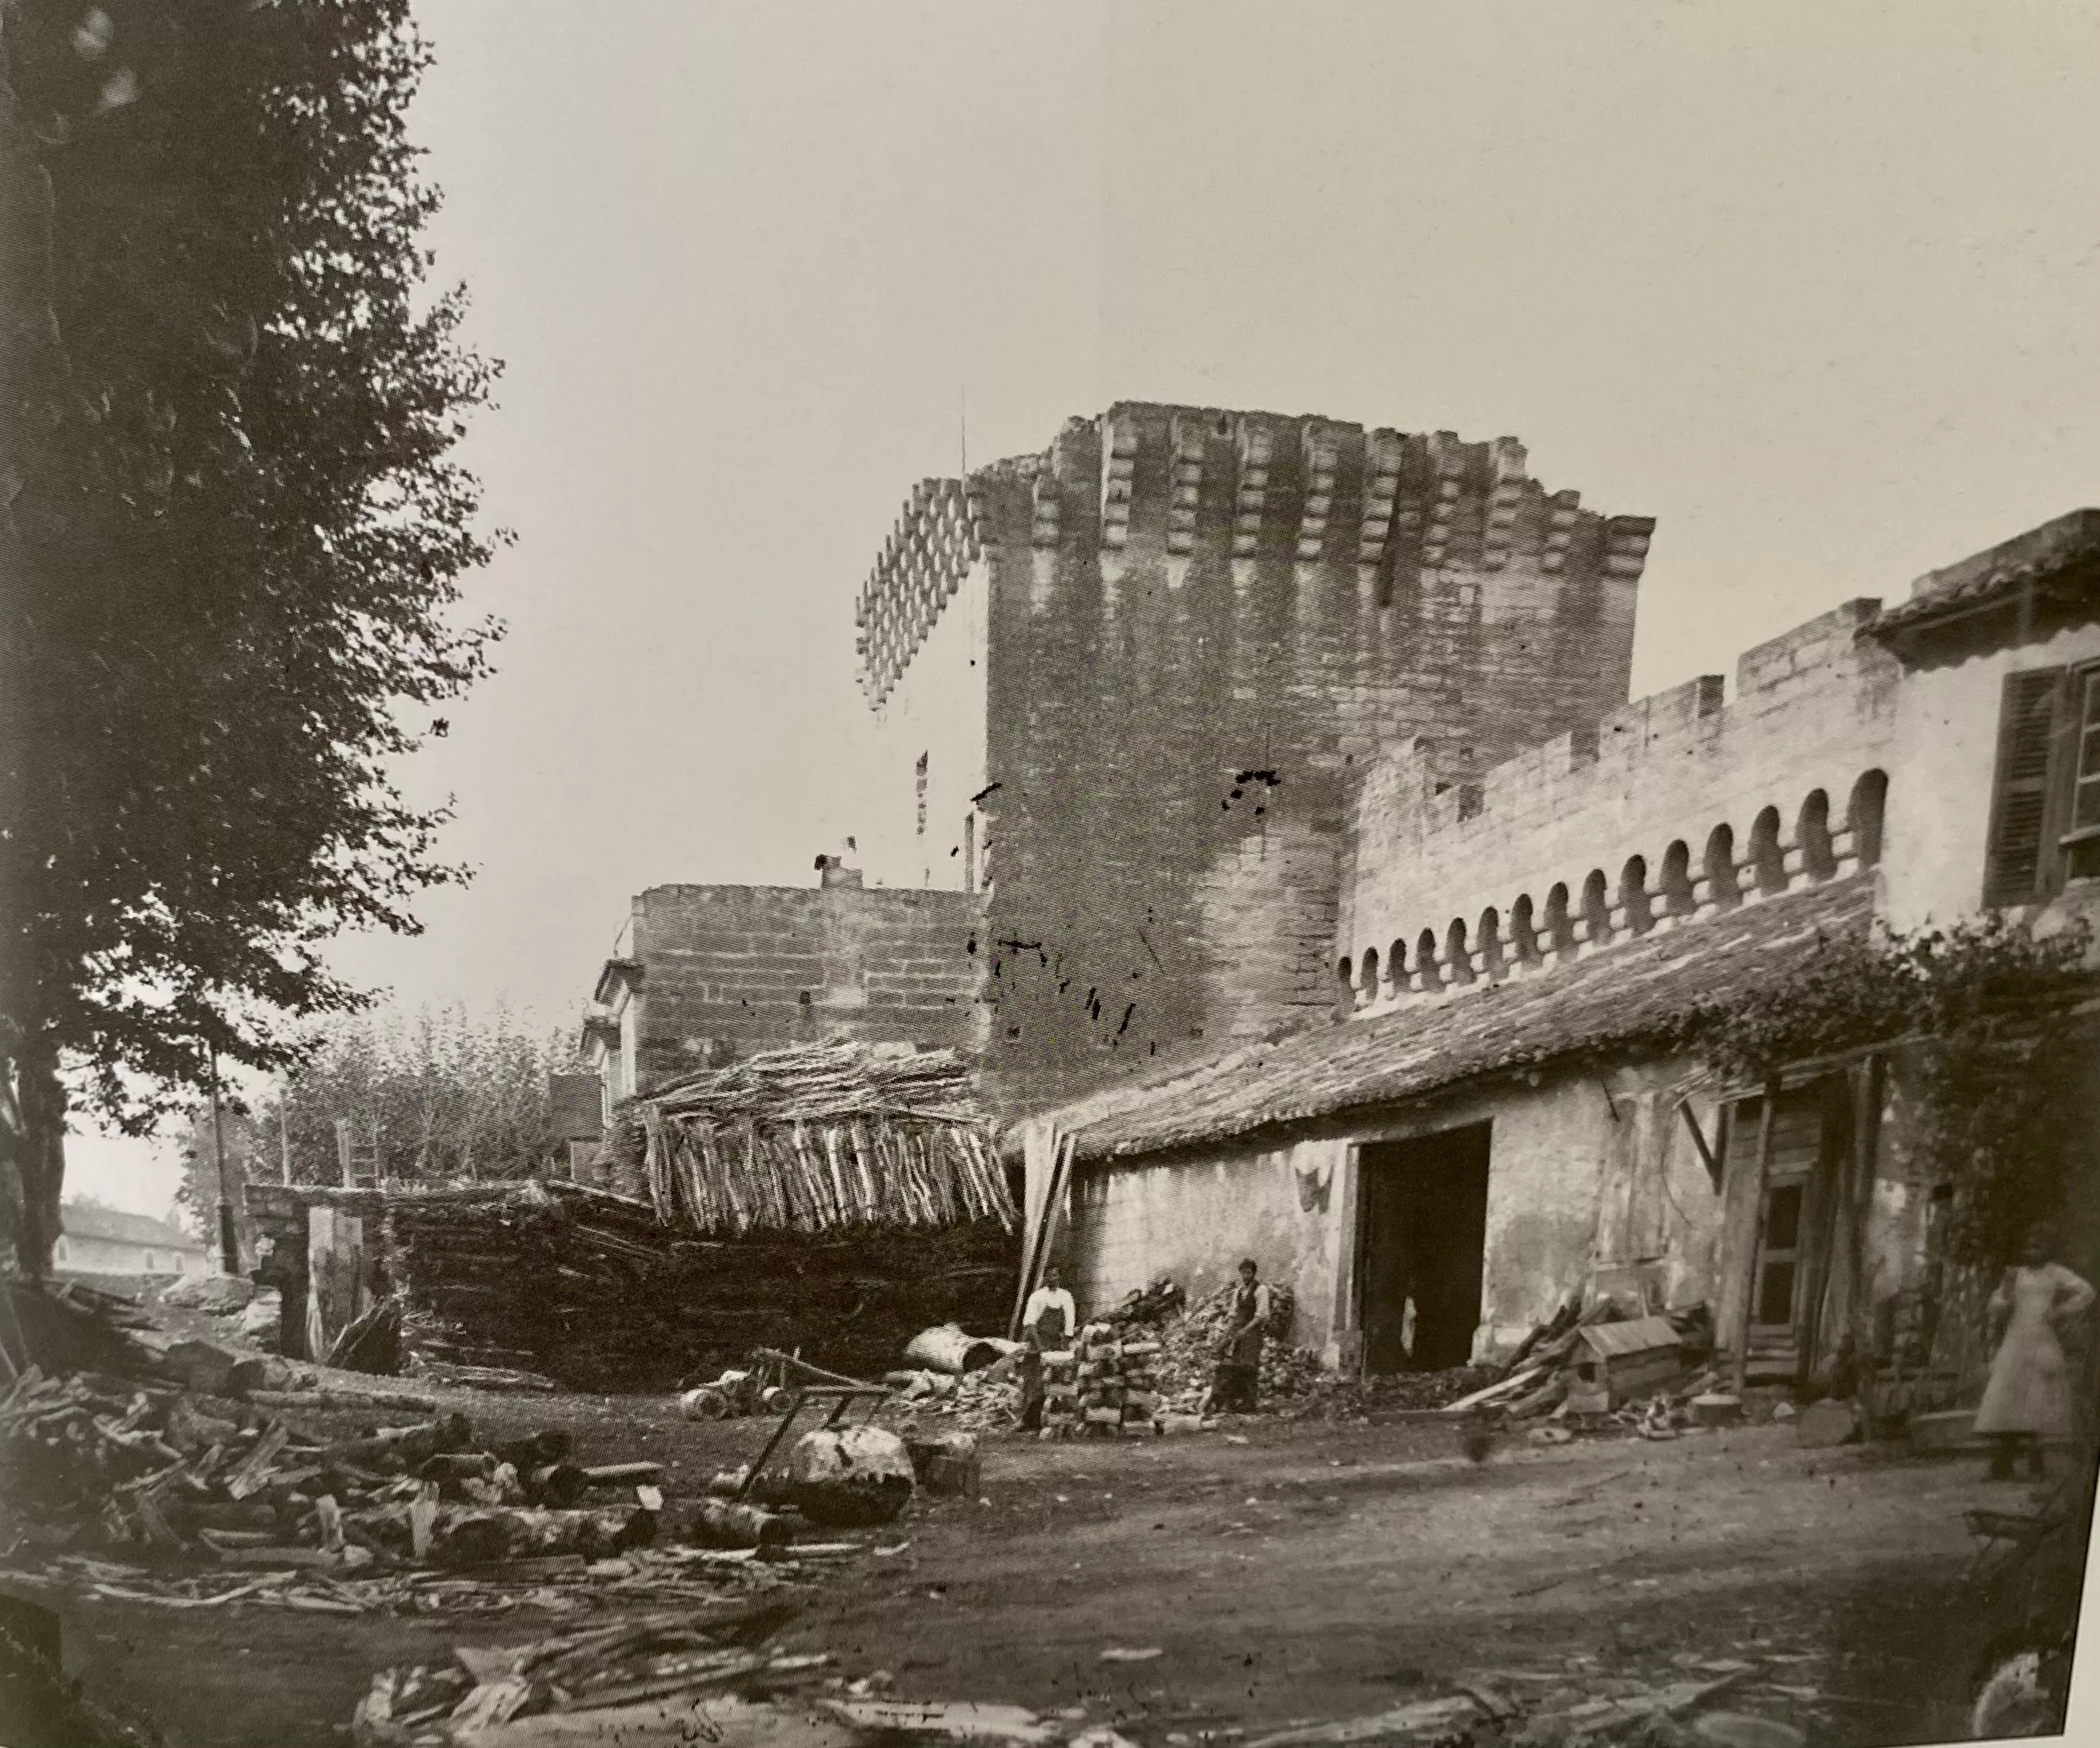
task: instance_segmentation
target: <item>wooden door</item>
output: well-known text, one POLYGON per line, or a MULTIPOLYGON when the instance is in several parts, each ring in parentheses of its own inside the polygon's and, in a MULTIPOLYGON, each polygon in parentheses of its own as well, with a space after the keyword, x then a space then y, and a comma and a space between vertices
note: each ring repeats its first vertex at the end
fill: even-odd
MULTIPOLYGON (((1746 1336, 1749 1372, 1762 1376, 1795 1375, 1809 1338, 1816 1256, 1815 1239, 1821 1204, 1827 1095, 1820 1081, 1778 1096, 1772 1110, 1770 1148, 1758 1211, 1751 1261, 1746 1336)), ((1731 1150, 1754 1149, 1762 1124, 1762 1100, 1752 1099, 1738 1106, 1731 1125, 1731 1150)))

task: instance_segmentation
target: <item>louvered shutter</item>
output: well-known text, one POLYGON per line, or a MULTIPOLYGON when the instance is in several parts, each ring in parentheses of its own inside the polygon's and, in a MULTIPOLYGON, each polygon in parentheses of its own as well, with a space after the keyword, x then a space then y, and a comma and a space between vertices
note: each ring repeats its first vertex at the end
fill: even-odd
POLYGON ((2027 903, 2036 899, 2044 863, 2049 812, 2051 756, 2065 669, 2055 668, 2011 674, 2005 679, 2001 709, 1996 781, 1988 847, 1984 903, 1998 907, 2027 903))

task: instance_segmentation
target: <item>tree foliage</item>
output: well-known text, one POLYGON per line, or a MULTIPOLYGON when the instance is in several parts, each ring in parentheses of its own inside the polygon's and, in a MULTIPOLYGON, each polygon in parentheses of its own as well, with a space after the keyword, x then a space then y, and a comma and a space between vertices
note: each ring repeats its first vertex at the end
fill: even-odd
POLYGON ((412 931, 415 895, 461 874, 435 858, 442 814, 404 800, 391 772, 485 667, 496 625, 457 620, 462 580, 490 556, 474 480, 452 454, 467 413, 487 400, 495 372, 461 342, 462 293, 430 294, 422 232, 438 196, 419 176, 404 117, 430 53, 398 0, 111 0, 93 10, 50 0, 0 0, 7 62, 0 187, 36 261, 5 276, 7 430, 0 678, 10 713, 0 758, 7 907, 0 1032, 9 1095, 7 1235, 33 1268, 48 1253, 61 1176, 60 1067, 77 1067, 99 1109, 135 1130, 196 1078, 205 1052, 267 1068, 295 1053, 298 1017, 353 1010, 362 998, 323 963, 324 942, 345 925, 412 931))
MULTIPOLYGON (((377 1140, 377 1168, 389 1181, 429 1185, 512 1179, 545 1172, 562 1158, 549 1095, 549 1075, 574 1068, 573 1041, 560 1033, 539 1035, 501 1009, 483 1019, 457 1005, 422 1011, 410 1020, 392 1016, 345 1017, 328 1022, 298 1068, 249 1109, 227 1108, 221 1119, 229 1181, 237 1214, 240 1181, 280 1181, 286 1154, 295 1183, 334 1184, 341 1181, 337 1121, 351 1123, 360 1141, 377 1140)), ((201 1106, 191 1110, 182 1145, 185 1158, 181 1201, 210 1227, 220 1190, 210 1110, 201 1106)), ((253 1242, 243 1222, 243 1247, 253 1242)))
POLYGON ((1947 1260, 1957 1266, 1992 1267, 2011 1259, 2027 1225, 2060 1212, 2068 1174, 2086 1141, 2080 1086, 2089 1048, 2067 1017, 2096 991, 2088 929, 2078 923, 2043 935, 2018 919, 1994 912, 1948 927, 1833 941, 1807 969, 1692 1015, 1685 1041, 1723 1073, 1761 1084, 1789 1064, 1875 1044, 1903 1045, 1907 1079, 1916 1092, 1912 1142, 1925 1177, 1953 1188, 1945 1236, 1947 1260))

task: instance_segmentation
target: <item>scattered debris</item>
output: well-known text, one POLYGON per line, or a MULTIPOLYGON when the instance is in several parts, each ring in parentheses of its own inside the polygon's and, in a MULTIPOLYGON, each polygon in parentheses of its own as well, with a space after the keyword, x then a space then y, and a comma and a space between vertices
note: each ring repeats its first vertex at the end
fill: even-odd
POLYGON ((795 1503, 812 1522, 840 1527, 879 1525, 895 1520, 911 1499, 915 1485, 915 1466, 902 1438, 880 1426, 857 1425, 821 1428, 805 1435, 796 1445, 788 1464, 795 1503))
POLYGON ((158 1296, 160 1303, 176 1308, 196 1310, 216 1315, 228 1315, 245 1310, 258 1296, 258 1287, 247 1276, 214 1273, 187 1276, 166 1287, 158 1296))
POLYGON ((904 1357, 922 1371, 958 1376, 984 1368, 1021 1349, 1021 1343, 969 1335, 953 1322, 922 1331, 905 1347, 904 1357))

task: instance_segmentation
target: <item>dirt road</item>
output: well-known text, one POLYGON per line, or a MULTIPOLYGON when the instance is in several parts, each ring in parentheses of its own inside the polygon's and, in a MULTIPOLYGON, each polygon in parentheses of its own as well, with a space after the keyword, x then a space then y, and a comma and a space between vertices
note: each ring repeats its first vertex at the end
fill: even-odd
MULTIPOLYGON (((1458 1454, 1449 1425, 1335 1426, 1253 1421, 1231 1434, 1057 1445, 988 1440, 983 1497, 921 1503, 893 1534, 828 1584, 784 1644, 833 1653, 845 1675, 889 1671, 903 1697, 1009 1701, 1048 1710, 1083 1704, 1149 1748, 1365 1713, 1475 1677, 1520 1700, 1562 1688, 1599 1695, 1700 1675, 1736 1676, 1728 1705, 1796 1724, 1820 1745, 1942 1740, 1958 1733, 1976 1616, 1952 1607, 1970 1552, 1960 1517, 1965 1504, 2024 1496, 1981 1481, 1971 1465, 1798 1448, 1785 1425, 1710 1432, 1659 1444, 1621 1438, 1546 1448, 1511 1443, 1477 1466, 1458 1454), (1158 1654, 1104 1662, 1110 1649, 1158 1654)), ((67 1609, 71 1661, 94 1693, 152 1715, 173 1743, 240 1748, 335 1741, 376 1667, 443 1658, 453 1644, 516 1642, 552 1624, 528 1609, 497 1618, 346 1618, 254 1612, 216 1618, 102 1600, 76 1600, 67 1609)), ((752 1453, 766 1423, 689 1427, 661 1400, 479 1397, 472 1410, 492 1428, 562 1422, 577 1432, 585 1460, 638 1454, 669 1462, 676 1489, 696 1492, 715 1468, 752 1453)))

